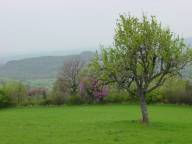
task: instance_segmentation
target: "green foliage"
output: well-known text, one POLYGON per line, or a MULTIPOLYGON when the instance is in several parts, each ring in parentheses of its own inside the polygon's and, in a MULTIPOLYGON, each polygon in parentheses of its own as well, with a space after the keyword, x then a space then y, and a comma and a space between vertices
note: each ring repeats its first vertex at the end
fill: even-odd
POLYGON ((129 90, 135 87, 144 89, 145 93, 147 93, 155 89, 160 86, 170 77, 178 74, 179 70, 183 68, 187 64, 191 61, 192 51, 185 44, 183 40, 179 36, 175 36, 168 28, 164 28, 161 24, 157 22, 156 17, 152 16, 151 18, 146 18, 145 14, 141 20, 137 18, 130 15, 120 15, 120 18, 117 23, 116 30, 115 28, 114 46, 110 48, 102 48, 102 54, 100 59, 98 54, 92 64, 92 65, 100 78, 110 83, 116 82, 119 86, 129 90))
POLYGON ((45 103, 46 104, 61 105, 65 103, 66 102, 68 95, 69 97, 68 92, 68 87, 65 87, 65 84, 64 86, 62 82, 62 84, 57 81, 54 86, 52 90, 45 103))
POLYGON ((161 90, 157 89, 158 90, 155 90, 151 92, 146 95, 146 101, 148 104, 157 103, 164 103, 165 101, 164 97, 161 90))
POLYGON ((114 86, 110 86, 109 89, 108 95, 104 98, 104 102, 107 103, 122 103, 131 102, 135 102, 135 100, 132 96, 128 95, 127 91, 126 90, 118 89, 116 86, 112 85, 114 86))
POLYGON ((9 100, 8 96, 5 95, 4 91, 0 90, 0 107, 5 107, 9 105, 9 100))
POLYGON ((1 90, 3 94, 3 98, 9 103, 13 105, 21 105, 25 100, 26 95, 27 97, 27 90, 26 86, 19 82, 13 81, 8 81, 10 82, 6 82, 0 85, 0 90, 1 90))
POLYGON ((68 97, 66 104, 67 103, 68 104, 77 105, 85 103, 79 95, 74 95, 76 96, 72 96, 68 97))
POLYGON ((173 79, 175 80, 169 81, 168 85, 167 83, 167 87, 165 87, 163 91, 164 101, 165 103, 182 104, 188 104, 192 105, 192 85, 190 81, 183 80, 177 79, 173 79))
POLYGON ((181 104, 192 105, 192 86, 190 81, 188 81, 178 78, 173 78, 168 81, 159 89, 154 90, 153 92, 149 93, 146 95, 146 99, 147 103, 164 103, 181 104))

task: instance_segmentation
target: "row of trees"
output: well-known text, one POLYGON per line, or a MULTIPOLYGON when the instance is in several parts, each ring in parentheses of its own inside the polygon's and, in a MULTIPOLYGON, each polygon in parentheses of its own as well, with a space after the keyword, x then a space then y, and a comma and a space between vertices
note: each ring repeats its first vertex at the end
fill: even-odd
POLYGON ((20 82, 16 81, 7 81, 5 82, 1 82, 0 85, 0 107, 14 106, 19 105, 26 105, 37 104, 46 99, 48 95, 48 90, 44 88, 32 88, 20 82))
POLYGON ((53 94, 52 94, 56 99, 60 99, 57 101, 62 103, 72 96, 77 98, 77 97, 83 101, 88 103, 95 102, 99 102, 103 101, 103 98, 108 95, 108 87, 101 80, 97 79, 97 77, 91 73, 89 71, 87 67, 88 63, 79 58, 75 58, 71 60, 64 63, 64 67, 63 68, 60 72, 56 81, 53 88, 53 94))
MULTIPOLYGON (((138 100, 138 96, 134 95, 127 94, 127 91, 124 89, 119 89, 117 85, 113 84, 107 85, 102 82, 92 78, 88 77, 82 77, 76 94, 72 95, 68 93, 63 94, 55 91, 55 89, 35 88, 31 88, 27 86, 20 82, 15 81, 11 81, 5 82, 0 84, 0 107, 13 106, 46 105, 53 105, 70 104, 105 103, 137 103, 138 100)), ((187 104, 192 105, 192 86, 191 82, 182 79, 178 77, 179 78, 173 78, 165 83, 166 84, 159 89, 157 89, 150 93, 146 94, 146 101, 148 104, 157 103, 162 103, 183 104, 187 104)))

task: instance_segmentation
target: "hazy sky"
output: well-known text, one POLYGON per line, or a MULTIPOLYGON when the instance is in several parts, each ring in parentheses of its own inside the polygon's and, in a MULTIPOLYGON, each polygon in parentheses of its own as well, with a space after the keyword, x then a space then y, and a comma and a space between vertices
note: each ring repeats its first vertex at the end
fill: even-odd
POLYGON ((140 16, 144 12, 150 15, 156 15, 161 22, 166 26, 170 26, 173 31, 185 37, 189 37, 192 36, 192 21, 191 17, 192 11, 192 0, 0 0, 0 57, 2 56, 18 54, 26 54, 42 52, 60 51, 64 51, 68 49, 96 49, 100 44, 109 45, 112 41, 114 27, 119 14, 129 12, 136 16, 140 16))

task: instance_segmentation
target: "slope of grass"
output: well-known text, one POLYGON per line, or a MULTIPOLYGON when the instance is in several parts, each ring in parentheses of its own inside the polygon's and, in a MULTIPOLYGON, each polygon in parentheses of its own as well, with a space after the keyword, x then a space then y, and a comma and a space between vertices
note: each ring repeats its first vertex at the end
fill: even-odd
POLYGON ((139 107, 134 105, 107 105, 103 106, 73 106, 51 107, 18 108, 0 110, 0 144, 140 144, 192 144, 192 107, 176 106, 149 106, 151 120, 151 124, 147 126, 136 123, 134 120, 138 120, 139 115, 140 117, 139 107))

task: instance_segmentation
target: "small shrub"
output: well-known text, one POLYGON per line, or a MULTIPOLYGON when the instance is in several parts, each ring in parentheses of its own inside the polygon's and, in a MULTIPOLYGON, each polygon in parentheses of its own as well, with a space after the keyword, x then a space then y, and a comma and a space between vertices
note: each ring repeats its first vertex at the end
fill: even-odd
POLYGON ((66 103, 66 96, 58 95, 54 95, 50 97, 49 96, 47 100, 45 100, 47 104, 56 105, 64 105, 62 104, 66 103))
POLYGON ((146 95, 146 100, 148 104, 155 103, 162 103, 164 100, 164 98, 160 90, 156 89, 158 90, 155 90, 151 92, 146 95))
POLYGON ((82 99, 80 98, 82 97, 75 95, 77 96, 69 96, 67 100, 67 104, 77 104, 78 105, 83 103, 82 99))
POLYGON ((106 97, 108 94, 108 86, 106 85, 101 81, 91 77, 87 77, 85 78, 80 81, 80 86, 79 84, 81 98, 85 101, 90 103, 91 102, 103 102, 105 96, 106 97))
POLYGON ((69 91, 67 87, 66 88, 66 84, 67 83, 63 82, 62 83, 57 81, 54 85, 52 91, 45 101, 47 101, 47 103, 55 105, 60 105, 64 104, 67 100, 67 98, 69 95, 69 91))
POLYGON ((128 94, 127 91, 123 90, 118 90, 117 88, 111 87, 110 86, 110 90, 108 96, 105 97, 104 100, 106 103, 118 103, 127 102, 131 100, 131 98, 128 94))
POLYGON ((177 82, 176 80, 174 84, 172 81, 172 85, 168 85, 170 86, 164 90, 164 101, 165 103, 180 104, 190 104, 191 106, 192 102, 192 84, 188 81, 181 80, 177 80, 177 82))
POLYGON ((6 95, 5 94, 1 89, 0 91, 0 107, 6 107, 10 105, 8 96, 6 95))
POLYGON ((19 82, 15 81, 10 81, 8 82, 3 83, 0 85, 0 89, 3 93, 3 95, 1 96, 4 100, 6 99, 10 105, 20 105, 24 102, 27 95, 27 90, 26 86, 19 82))

